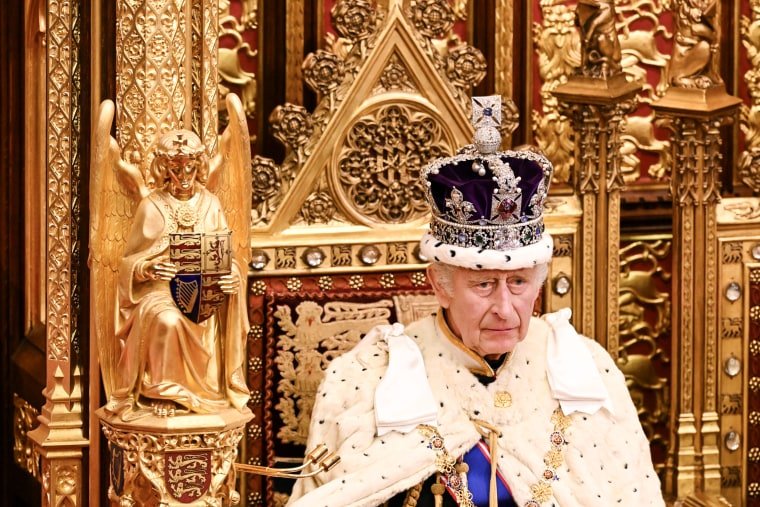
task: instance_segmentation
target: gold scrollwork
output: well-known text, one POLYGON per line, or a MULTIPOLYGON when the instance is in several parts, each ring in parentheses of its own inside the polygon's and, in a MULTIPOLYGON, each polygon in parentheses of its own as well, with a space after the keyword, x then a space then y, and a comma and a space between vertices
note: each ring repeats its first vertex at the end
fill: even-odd
POLYGON ((13 397, 14 413, 13 420, 14 448, 13 446, 14 461, 21 468, 25 470, 34 477, 40 479, 39 461, 39 457, 34 446, 34 443, 27 438, 27 433, 35 427, 38 423, 37 418, 40 412, 16 394, 14 392, 13 397))
MULTIPOLYGON (((241 5, 241 11, 238 18, 230 12, 230 0, 219 0, 219 28, 218 72, 220 83, 220 94, 225 96, 231 87, 236 88, 241 99, 246 117, 250 120, 254 118, 257 85, 255 73, 246 71, 243 65, 243 59, 252 60, 258 56, 258 51, 251 48, 244 38, 247 32, 255 31, 258 27, 257 10, 256 0, 242 0, 241 5)), ((219 123, 225 123, 222 117, 219 123)))
POLYGON ((669 435, 663 425, 668 422, 669 394, 668 379, 658 374, 658 365, 670 364, 669 352, 658 343, 669 333, 671 318, 671 303, 669 294, 659 289, 657 280, 665 286, 672 276, 662 267, 663 261, 670 253, 672 242, 668 240, 657 240, 652 242, 636 241, 620 249, 621 267, 619 309, 620 321, 620 344, 617 362, 626 379, 631 394, 638 409, 643 427, 651 442, 667 447, 669 435), (655 319, 647 318, 646 314, 653 314, 655 319))
POLYGON ((574 73, 576 68, 580 65, 580 38, 574 26, 575 17, 573 11, 560 0, 541 0, 542 23, 533 23, 533 40, 538 56, 538 64, 541 81, 541 111, 532 110, 533 133, 537 144, 554 165, 553 181, 559 183, 569 183, 573 161, 573 150, 572 131, 569 120, 560 114, 558 102, 551 92, 574 73))
POLYGON ((290 306, 280 305, 273 313, 283 334, 278 337, 278 349, 275 363, 281 378, 278 384, 278 392, 282 395, 275 407, 284 423, 276 436, 286 443, 306 444, 311 414, 317 389, 324 375, 324 371, 329 362, 354 346, 363 334, 376 325, 388 323, 391 315, 390 309, 394 304, 389 300, 381 300, 371 303, 357 303, 329 302, 323 306, 313 301, 303 301, 295 309, 296 317, 294 321, 290 306))

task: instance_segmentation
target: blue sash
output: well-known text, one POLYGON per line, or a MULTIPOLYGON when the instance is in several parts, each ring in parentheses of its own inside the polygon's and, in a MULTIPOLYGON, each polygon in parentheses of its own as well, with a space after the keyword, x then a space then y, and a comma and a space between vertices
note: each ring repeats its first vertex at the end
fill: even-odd
MULTIPOLYGON (((468 488, 472 494, 474 505, 478 507, 489 507, 489 501, 490 483, 491 471, 490 452, 486 443, 482 439, 470 450, 464 455, 462 461, 468 464, 469 470, 467 474, 468 488)), ((499 507, 517 507, 506 481, 497 467, 496 476, 497 494, 499 507)), ((447 488, 450 494, 456 499, 453 489, 447 488)))

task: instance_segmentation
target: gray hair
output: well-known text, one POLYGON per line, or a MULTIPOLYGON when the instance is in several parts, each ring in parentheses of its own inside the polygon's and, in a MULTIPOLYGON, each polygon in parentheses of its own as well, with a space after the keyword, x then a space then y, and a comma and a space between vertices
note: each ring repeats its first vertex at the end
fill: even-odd
MULTIPOLYGON (((435 278, 443 291, 449 296, 453 296, 453 277, 454 271, 459 267, 442 262, 434 262, 429 265, 428 269, 435 278)), ((542 286, 547 278, 549 270, 549 263, 542 263, 531 268, 534 274, 533 281, 538 286, 542 286)))

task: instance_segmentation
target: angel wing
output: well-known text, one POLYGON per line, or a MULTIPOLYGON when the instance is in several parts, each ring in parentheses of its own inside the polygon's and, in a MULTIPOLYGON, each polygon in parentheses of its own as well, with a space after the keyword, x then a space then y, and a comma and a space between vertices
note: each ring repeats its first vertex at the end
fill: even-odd
POLYGON ((100 364, 105 392, 108 398, 115 386, 115 372, 120 348, 115 338, 117 292, 119 263, 123 253, 134 213, 139 200, 150 193, 138 168, 121 160, 118 144, 110 134, 115 109, 112 101, 106 100, 100 106, 96 123, 93 128, 90 179, 90 235, 88 264, 91 271, 91 313, 90 336, 94 338, 100 364))
POLYGON ((225 212, 229 227, 232 231, 232 246, 234 258, 239 262, 242 269, 246 271, 250 258, 250 228, 252 183, 250 140, 245 114, 239 96, 230 92, 225 98, 230 122, 221 137, 219 154, 212 162, 206 187, 218 196, 225 212))

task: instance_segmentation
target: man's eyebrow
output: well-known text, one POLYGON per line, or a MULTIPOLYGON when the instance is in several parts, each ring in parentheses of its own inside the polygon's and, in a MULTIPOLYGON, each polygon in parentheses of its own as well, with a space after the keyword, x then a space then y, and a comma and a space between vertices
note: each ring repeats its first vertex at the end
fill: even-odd
POLYGON ((483 281, 488 281, 493 280, 497 278, 496 276, 492 274, 480 273, 475 273, 477 274, 472 274, 468 279, 467 281, 471 283, 475 283, 483 281))

